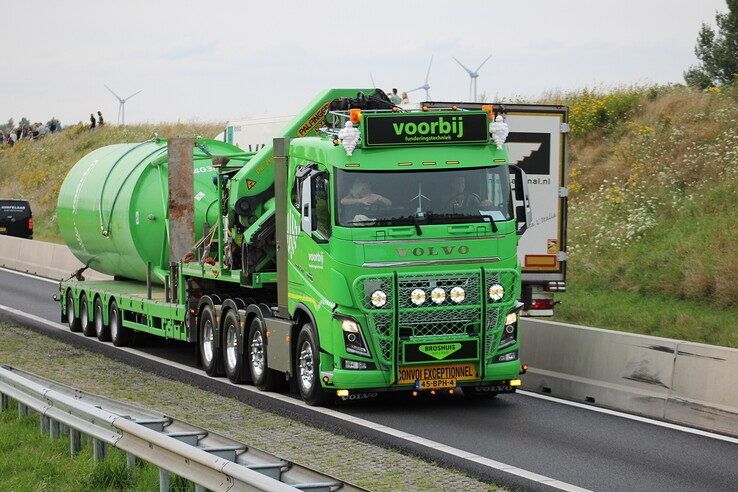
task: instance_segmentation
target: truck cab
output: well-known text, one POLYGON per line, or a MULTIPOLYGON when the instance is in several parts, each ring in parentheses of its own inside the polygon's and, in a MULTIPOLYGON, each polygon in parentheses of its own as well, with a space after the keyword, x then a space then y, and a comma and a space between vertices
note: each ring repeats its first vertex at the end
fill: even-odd
POLYGON ((309 400, 315 383, 309 376, 315 363, 323 389, 342 392, 394 390, 445 391, 461 386, 466 393, 494 394, 513 390, 521 370, 517 337, 517 311, 522 307, 517 244, 526 227, 527 192, 525 174, 518 168, 511 168, 506 148, 489 139, 490 111, 448 110, 428 112, 358 111, 334 112, 334 126, 318 136, 291 139, 287 159, 287 251, 288 309, 293 318, 300 309, 311 313, 310 327, 320 344, 312 345, 306 336, 298 342, 296 368, 299 391, 309 400), (353 149, 344 144, 343 128, 358 129, 361 144, 353 149), (453 140, 443 140, 442 130, 453 130, 453 140), (413 138, 427 128, 423 139, 413 138))

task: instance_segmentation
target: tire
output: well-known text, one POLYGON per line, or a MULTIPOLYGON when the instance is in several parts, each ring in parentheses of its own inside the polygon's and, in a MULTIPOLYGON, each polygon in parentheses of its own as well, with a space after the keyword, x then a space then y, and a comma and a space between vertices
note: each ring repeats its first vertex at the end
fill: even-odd
POLYGON ((249 329, 248 342, 246 346, 248 350, 249 372, 254 385, 259 389, 263 391, 276 391, 280 386, 280 374, 276 371, 269 369, 268 363, 265 327, 263 321, 257 315, 252 321, 249 329))
POLYGON ((131 345, 133 335, 132 330, 123 326, 121 313, 115 300, 111 300, 109 307, 109 329, 110 337, 114 345, 118 347, 123 347, 131 345))
POLYGON ((110 333, 110 329, 109 325, 104 324, 103 310, 103 306, 102 301, 100 297, 96 297, 93 303, 93 318, 95 330, 97 338, 101 341, 110 341, 111 338, 110 333))
POLYGON ((69 329, 73 332, 79 332, 82 330, 79 318, 75 316, 74 309, 74 303, 73 296, 71 290, 68 290, 66 294, 66 299, 65 303, 66 309, 66 318, 69 329))
POLYGON ((89 317, 89 310, 87 298, 86 294, 83 293, 80 297, 79 306, 79 316, 81 328, 82 332, 85 336, 90 337, 96 336, 96 333, 94 325, 89 317))
POLYGON ((202 310, 199 321, 199 350, 202 365, 206 373, 210 376, 219 376, 223 374, 223 367, 221 354, 216 348, 216 329, 217 323, 214 311, 211 306, 207 305, 202 310))
POLYGON ((240 321, 236 312, 232 309, 225 314, 222 328, 223 338, 221 343, 224 366, 225 373, 230 381, 236 384, 240 384, 248 382, 249 377, 248 366, 241 341, 240 325, 240 321))
POLYGON ((320 353, 319 347, 312 323, 306 323, 301 329, 298 338, 296 348, 295 357, 297 385, 300 395, 305 402, 313 406, 319 406, 327 404, 332 399, 332 395, 321 386, 319 361, 320 353))

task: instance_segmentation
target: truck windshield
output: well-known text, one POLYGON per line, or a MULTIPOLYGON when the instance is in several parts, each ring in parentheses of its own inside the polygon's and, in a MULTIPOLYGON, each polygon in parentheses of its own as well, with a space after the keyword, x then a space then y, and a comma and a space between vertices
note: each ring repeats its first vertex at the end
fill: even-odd
POLYGON ((463 222, 500 221, 509 220, 513 217, 509 173, 507 165, 500 166, 446 170, 402 171, 358 171, 336 170, 336 216, 338 225, 348 227, 364 227, 397 225, 458 223, 463 222))

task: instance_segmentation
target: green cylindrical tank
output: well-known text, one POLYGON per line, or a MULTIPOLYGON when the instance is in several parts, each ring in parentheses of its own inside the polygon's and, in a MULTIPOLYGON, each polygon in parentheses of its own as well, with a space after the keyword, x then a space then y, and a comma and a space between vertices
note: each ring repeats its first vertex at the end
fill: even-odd
MULTIPOLYGON (((167 234, 168 180, 167 141, 159 138, 135 144, 129 143, 106 146, 87 154, 69 172, 60 189, 57 207, 57 219, 63 240, 79 260, 93 269, 107 274, 138 280, 146 280, 148 261, 152 264, 155 282, 161 283, 169 261, 167 234)), ((237 147, 215 140, 198 139, 194 151, 194 186, 195 240, 202 236, 205 221, 212 226, 217 221, 217 188, 213 181, 216 172, 212 166, 212 156, 226 156, 233 160, 247 160, 250 156, 237 147)))

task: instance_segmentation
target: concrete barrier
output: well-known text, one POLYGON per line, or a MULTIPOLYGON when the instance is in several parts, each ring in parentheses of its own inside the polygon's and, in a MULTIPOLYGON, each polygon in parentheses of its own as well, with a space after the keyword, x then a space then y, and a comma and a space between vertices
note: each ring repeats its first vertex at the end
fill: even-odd
MULTIPOLYGON (((24 272, 55 280, 67 279, 83 265, 71 252, 66 245, 50 243, 19 238, 4 235, 0 235, 0 266, 6 268, 24 272)), ((88 269, 83 274, 86 279, 93 280, 106 280, 113 277, 88 269)))
POLYGON ((533 319, 522 319, 520 324, 521 358, 530 368, 524 379, 524 388, 532 391, 688 425, 732 435, 738 436, 738 349, 706 345, 656 337, 533 319))

